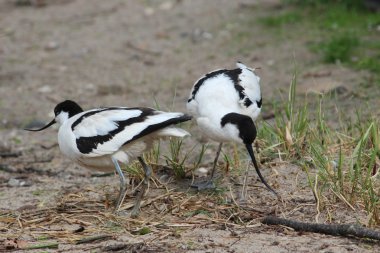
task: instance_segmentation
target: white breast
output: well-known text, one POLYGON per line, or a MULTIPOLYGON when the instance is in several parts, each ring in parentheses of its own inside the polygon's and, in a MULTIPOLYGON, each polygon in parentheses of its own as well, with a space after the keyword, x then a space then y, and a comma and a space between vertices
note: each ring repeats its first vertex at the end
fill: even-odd
POLYGON ((71 127, 70 120, 66 120, 60 127, 58 133, 58 142, 60 149, 64 155, 73 160, 75 160, 79 158, 81 154, 77 148, 76 143, 76 138, 74 134, 71 130, 71 127))

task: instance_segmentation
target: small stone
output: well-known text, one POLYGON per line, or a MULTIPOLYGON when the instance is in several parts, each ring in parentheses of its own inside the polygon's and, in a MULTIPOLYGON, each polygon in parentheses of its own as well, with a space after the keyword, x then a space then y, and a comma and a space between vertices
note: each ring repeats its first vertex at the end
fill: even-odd
POLYGON ((14 30, 13 28, 7 27, 9 28, 5 28, 4 33, 5 34, 8 36, 13 35, 15 31, 14 30))
POLYGON ((55 50, 59 48, 59 43, 55 41, 52 41, 48 42, 45 46, 45 50, 51 51, 55 50))
POLYGON ((155 12, 155 10, 153 8, 149 7, 144 9, 144 13, 146 16, 150 16, 154 14, 155 12))
POLYGON ((193 216, 195 219, 203 219, 208 220, 210 217, 206 214, 200 213, 193 216))
POLYGON ((66 72, 68 68, 67 66, 63 65, 62 65, 58 67, 58 71, 61 72, 66 72))
POLYGON ((4 140, 0 140, 0 152, 2 153, 6 153, 11 152, 11 146, 4 140))
POLYGON ((342 86, 337 86, 339 87, 336 87, 330 90, 329 93, 335 93, 339 95, 341 95, 348 92, 349 91, 346 87, 342 86))
POLYGON ((96 88, 96 86, 92 83, 87 83, 83 85, 84 89, 89 91, 97 89, 96 88))
POLYGON ((8 186, 12 187, 16 187, 25 186, 26 184, 26 182, 15 178, 11 178, 10 180, 9 178, 8 185, 8 186))
POLYGON ((201 167, 199 168, 194 171, 194 175, 198 177, 206 177, 208 173, 208 169, 203 167, 201 167))
POLYGON ((172 9, 174 5, 173 6, 173 2, 169 1, 165 1, 167 2, 162 2, 164 3, 160 4, 159 8, 162 10, 168 10, 172 9))
POLYGON ((209 32, 203 30, 199 28, 197 28, 193 30, 192 35, 192 40, 194 43, 203 40, 208 40, 213 38, 213 34, 209 32))
POLYGON ((43 93, 48 93, 52 92, 52 88, 50 86, 46 85, 43 86, 37 89, 38 92, 43 93))
POLYGON ((160 176, 159 181, 163 183, 166 183, 168 181, 169 177, 169 175, 167 174, 163 174, 165 175, 160 176))

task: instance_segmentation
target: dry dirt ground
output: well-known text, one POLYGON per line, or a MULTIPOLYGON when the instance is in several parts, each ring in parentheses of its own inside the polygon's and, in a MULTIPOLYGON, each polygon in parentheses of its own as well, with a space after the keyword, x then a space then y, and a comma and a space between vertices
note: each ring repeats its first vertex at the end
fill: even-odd
MULTIPOLYGON (((305 39, 278 41, 278 37, 265 33, 259 25, 251 24, 252 50, 240 49, 236 36, 243 22, 251 16, 275 15, 283 6, 277 1, 238 1, 168 0, 160 1, 46 0, 45 6, 19 4, 28 1, 0 0, 0 148, 2 154, 0 176, 0 250, 4 250, 7 243, 10 250, 16 237, 21 248, 35 243, 59 242, 58 249, 46 249, 34 251, 86 252, 102 252, 118 244, 123 251, 142 252, 380 252, 380 245, 358 240, 307 233, 298 233, 284 227, 269 227, 260 223, 260 219, 269 214, 305 221, 348 223, 358 221, 365 224, 364 215, 353 212, 343 204, 329 208, 335 211, 332 219, 326 211, 318 215, 312 194, 306 183, 306 179, 299 168, 279 160, 267 165, 262 171, 267 179, 283 197, 283 201, 278 201, 262 187, 253 171, 250 175, 247 206, 239 208, 234 204, 240 190, 239 180, 223 178, 220 192, 196 192, 188 188, 189 180, 172 180, 168 183, 152 182, 139 218, 131 219, 126 216, 115 216, 108 208, 118 189, 118 178, 114 175, 103 177, 94 176, 92 172, 75 165, 60 154, 56 139, 56 128, 37 133, 26 132, 21 129, 27 125, 48 122, 52 117, 52 110, 57 103, 65 99, 75 100, 85 108, 114 105, 155 107, 158 102, 160 109, 185 111, 185 102, 193 82, 203 74, 217 68, 233 68, 235 61, 239 60, 253 67, 262 67, 257 73, 261 76, 265 115, 265 105, 282 89, 287 90, 294 70, 294 59, 300 67, 299 92, 314 90, 318 92, 340 86, 353 90, 366 73, 352 71, 341 66, 324 66, 305 48, 305 39), (108 235, 103 240, 80 244, 74 243, 93 235, 108 235), (145 234, 140 228, 149 228, 150 232, 145 234)), ((185 148, 191 147, 201 139, 195 127, 189 124, 193 136, 185 140, 185 148)), ((128 209, 134 198, 129 191, 123 208, 128 209)), ((213 153, 212 149, 206 152, 205 166, 209 166, 213 153)), ((156 171, 156 177, 171 175, 169 171, 156 171)))

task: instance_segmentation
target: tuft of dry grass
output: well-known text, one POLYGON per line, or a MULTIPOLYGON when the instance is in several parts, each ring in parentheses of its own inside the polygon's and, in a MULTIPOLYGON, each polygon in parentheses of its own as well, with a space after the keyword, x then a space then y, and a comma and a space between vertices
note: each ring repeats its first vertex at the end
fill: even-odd
POLYGON ((265 146, 262 153, 266 160, 270 161, 278 156, 299 166, 307 176, 309 187, 313 192, 317 205, 317 213, 338 202, 342 202, 354 212, 366 211, 367 215, 367 226, 380 224, 379 212, 380 208, 380 146, 379 137, 380 133, 379 122, 375 117, 367 116, 357 113, 356 122, 351 126, 348 121, 341 120, 346 116, 339 109, 335 119, 328 119, 325 115, 327 98, 321 95, 314 109, 310 105, 310 99, 305 98, 305 103, 300 105, 296 101, 296 87, 297 83, 296 73, 290 85, 288 98, 281 106, 274 106, 275 118, 272 124, 264 123, 260 131, 259 136, 265 146))
MULTIPOLYGON (((0 242, 4 242, 22 237, 29 237, 28 246, 41 244, 41 242, 50 242, 43 244, 47 248, 51 245, 57 246, 61 244, 81 244, 104 240, 109 240, 123 234, 133 237, 153 233, 156 238, 176 233, 179 229, 184 230, 202 226, 219 227, 248 228, 255 225, 266 211, 252 208, 253 203, 246 203, 245 207, 240 206, 234 201, 226 201, 226 198, 214 192, 200 193, 170 189, 155 179, 151 185, 150 193, 154 192, 154 196, 148 194, 141 203, 142 213, 138 218, 132 218, 122 212, 127 212, 134 206, 134 196, 128 196, 120 209, 121 213, 117 214, 112 212, 113 205, 105 189, 98 190, 89 188, 76 192, 64 193, 56 203, 49 207, 41 209, 26 209, 22 211, 0 211, 0 242), (94 195, 101 196, 94 199, 94 195)), ((26 249, 25 245, 20 246, 26 249)))

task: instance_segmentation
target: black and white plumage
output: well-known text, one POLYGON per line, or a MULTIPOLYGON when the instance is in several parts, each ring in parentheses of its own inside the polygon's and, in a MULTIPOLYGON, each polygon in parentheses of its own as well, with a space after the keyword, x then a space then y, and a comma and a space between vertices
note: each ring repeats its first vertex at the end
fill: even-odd
POLYGON ((244 144, 251 158, 257 173, 261 180, 269 190, 276 194, 276 193, 267 183, 261 174, 255 158, 252 146, 257 134, 254 122, 260 114, 262 104, 262 100, 260 86, 260 78, 254 73, 254 69, 250 69, 238 61, 236 69, 229 70, 225 69, 216 70, 207 74, 195 82, 187 103, 187 108, 189 112, 195 119, 201 131, 211 139, 220 143, 211 174, 211 178, 206 185, 197 186, 201 188, 208 187, 212 187, 212 181, 217 161, 223 142, 234 142, 244 144))
POLYGON ((60 125, 58 133, 58 142, 62 153, 77 163, 87 168, 103 171, 111 171, 116 170, 120 178, 120 191, 116 208, 117 211, 123 200, 126 190, 126 182, 123 174, 119 166, 119 162, 127 164, 134 158, 138 158, 144 169, 145 173, 143 188, 140 192, 131 215, 137 215, 139 211, 140 202, 148 184, 151 173, 151 169, 143 160, 142 155, 145 151, 150 149, 155 139, 163 137, 183 137, 190 134, 188 132, 173 125, 190 120, 192 116, 177 112, 167 112, 159 111, 149 108, 135 107, 131 108, 125 107, 110 107, 100 108, 84 111, 77 103, 67 100, 58 104, 54 110, 55 118, 48 124, 40 129, 25 129, 31 131, 41 131, 56 123, 60 125))

